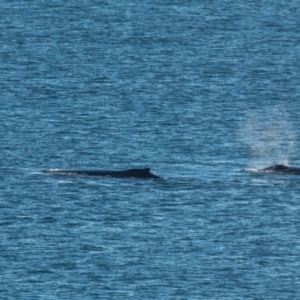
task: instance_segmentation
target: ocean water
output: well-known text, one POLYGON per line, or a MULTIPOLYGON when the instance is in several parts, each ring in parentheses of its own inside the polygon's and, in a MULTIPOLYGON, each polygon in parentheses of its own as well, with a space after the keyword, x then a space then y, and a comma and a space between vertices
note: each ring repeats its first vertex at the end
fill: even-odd
POLYGON ((300 177, 258 172, 259 168, 279 163, 300 166, 299 145, 300 127, 300 10, 298 1, 192 1, 133 1, 41 1, 2 0, 0 6, 0 299, 300 299, 300 293, 300 177), (46 168, 83 168, 124 169, 150 167, 163 180, 145 180, 79 176, 53 176, 40 172, 46 168))

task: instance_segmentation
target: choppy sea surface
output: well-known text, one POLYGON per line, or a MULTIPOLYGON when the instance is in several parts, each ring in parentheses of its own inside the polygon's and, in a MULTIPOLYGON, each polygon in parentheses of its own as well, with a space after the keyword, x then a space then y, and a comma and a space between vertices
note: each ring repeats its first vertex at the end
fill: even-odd
POLYGON ((0 293, 2 299, 300 299, 300 176, 259 172, 260 168, 279 163, 300 166, 300 30, 300 1, 220 1, 146 1, 83 1, 1 0, 0 6, 0 293), (47 168, 76 168, 121 169, 147 167, 163 180, 145 180, 79 176, 54 176, 40 172, 47 168))

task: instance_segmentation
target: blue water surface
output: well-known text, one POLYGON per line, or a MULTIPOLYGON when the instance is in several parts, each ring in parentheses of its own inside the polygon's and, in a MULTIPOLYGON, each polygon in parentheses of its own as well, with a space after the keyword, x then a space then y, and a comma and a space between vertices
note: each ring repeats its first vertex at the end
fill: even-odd
POLYGON ((1 0, 0 8, 0 299, 294 299, 300 299, 300 197, 299 176, 258 172, 260 168, 279 163, 300 166, 299 144, 300 80, 300 9, 298 1, 220 1, 156 1, 113 1, 43 1, 1 0), (145 180, 79 176, 54 176, 40 172, 47 168, 78 168, 121 169, 146 167, 164 179, 160 180, 145 180))

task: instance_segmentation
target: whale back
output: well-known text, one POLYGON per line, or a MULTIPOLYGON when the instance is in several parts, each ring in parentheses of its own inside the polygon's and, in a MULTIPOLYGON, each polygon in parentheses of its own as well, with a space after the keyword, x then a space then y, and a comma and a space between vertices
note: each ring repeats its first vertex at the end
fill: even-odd
POLYGON ((282 173, 286 173, 300 175, 300 168, 296 167, 289 167, 281 164, 277 164, 264 169, 262 170, 275 172, 282 173))
POLYGON ((122 178, 123 177, 144 178, 158 178, 160 177, 155 175, 150 172, 150 168, 144 168, 142 169, 131 169, 115 171, 113 170, 103 170, 89 169, 91 170, 85 169, 57 169, 43 170, 43 172, 48 173, 50 173, 60 175, 79 175, 100 176, 106 176, 122 178))
POLYGON ((274 165, 264 169, 265 170, 270 170, 279 171, 283 171, 288 169, 290 168, 286 166, 281 164, 276 164, 278 165, 274 165))

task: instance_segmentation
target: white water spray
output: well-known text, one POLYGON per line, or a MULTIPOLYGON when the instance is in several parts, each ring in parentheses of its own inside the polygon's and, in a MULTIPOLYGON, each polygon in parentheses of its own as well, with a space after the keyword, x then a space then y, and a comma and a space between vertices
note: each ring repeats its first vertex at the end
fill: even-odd
POLYGON ((297 135, 291 124, 288 120, 289 115, 282 106, 277 106, 269 113, 265 111, 263 113, 253 112, 249 114, 245 123, 240 130, 240 137, 241 141, 250 147, 252 154, 252 159, 250 162, 251 167, 261 168, 275 164, 282 164, 289 165, 289 163, 295 155, 297 149, 296 148, 297 135))

